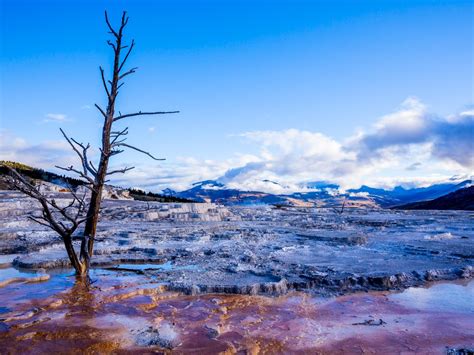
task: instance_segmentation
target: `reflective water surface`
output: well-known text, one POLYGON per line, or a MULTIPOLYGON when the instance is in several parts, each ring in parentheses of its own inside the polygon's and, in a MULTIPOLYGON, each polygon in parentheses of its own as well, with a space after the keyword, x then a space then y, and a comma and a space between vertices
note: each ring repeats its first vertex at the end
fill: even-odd
POLYGON ((198 352, 207 354, 244 352, 253 353, 401 353, 444 353, 447 347, 471 347, 474 343, 473 299, 474 281, 437 283, 425 288, 411 288, 399 293, 380 292, 355 294, 331 298, 314 297, 307 293, 294 292, 278 297, 212 294, 208 295, 190 296, 165 291, 159 280, 131 272, 97 269, 92 272, 90 284, 78 282, 70 270, 59 270, 51 274, 50 280, 36 283, 13 283, 0 288, 0 346, 2 351, 14 353, 67 353, 82 351, 104 353, 157 351, 180 353, 198 352))

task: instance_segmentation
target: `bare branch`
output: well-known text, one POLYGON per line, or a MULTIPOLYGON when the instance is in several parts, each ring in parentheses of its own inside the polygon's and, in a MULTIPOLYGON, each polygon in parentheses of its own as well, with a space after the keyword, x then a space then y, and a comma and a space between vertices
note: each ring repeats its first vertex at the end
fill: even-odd
POLYGON ((66 167, 56 166, 55 167, 57 168, 64 171, 73 172, 77 174, 88 181, 90 184, 94 184, 94 180, 91 177, 84 173, 78 170, 73 168, 73 166, 66 167))
POLYGON ((117 50, 117 48, 115 44, 114 44, 109 40, 107 40, 107 44, 113 48, 114 52, 118 51, 117 50))
POLYGON ((178 113, 181 111, 162 111, 150 112, 146 112, 138 111, 140 112, 134 113, 121 115, 114 118, 114 122, 125 118, 137 116, 153 115, 172 114, 178 113))
POLYGON ((113 142, 115 142, 111 145, 113 146, 117 146, 125 142, 126 142, 127 138, 122 138, 124 139, 118 140, 114 139, 113 142))
POLYGON ((119 67, 118 72, 120 72, 121 71, 129 56, 134 47, 135 43, 134 39, 132 39, 130 46, 124 58, 119 67))
POLYGON ((97 104, 94 104, 95 106, 101 113, 104 117, 105 118, 107 118, 107 116, 103 109, 97 104))
POLYGON ((66 140, 72 148, 77 154, 81 160, 81 162, 84 158, 83 156, 76 147, 73 143, 65 133, 62 129, 61 127, 60 130, 62 134, 66 140))
POLYGON ((49 228, 51 229, 52 228, 51 225, 46 222, 42 222, 42 220, 45 218, 41 217, 41 218, 33 216, 27 216, 27 218, 39 224, 49 228))
POLYGON ((113 149, 113 151, 112 149, 108 155, 108 157, 110 157, 121 153, 125 151, 123 150, 117 149, 113 149))
POLYGON ((108 17, 107 11, 105 11, 105 20, 108 27, 110 31, 114 36, 118 38, 119 35, 118 34, 113 28, 110 23, 108 17))
POLYGON ((123 11, 122 18, 122 23, 121 30, 123 30, 123 28, 127 25, 129 18, 126 11, 123 11))
POLYGON ((54 199, 50 201, 34 186, 15 170, 7 165, 3 165, 8 169, 10 175, 13 179, 12 184, 15 188, 38 201, 42 207, 42 217, 32 216, 28 216, 34 221, 42 225, 49 227, 55 231, 65 240, 76 230, 78 226, 77 219, 76 219, 67 213, 67 209, 71 206, 70 204, 64 207, 59 207, 54 199), (54 211, 71 223, 71 227, 67 227, 62 221, 57 219, 50 207, 54 208, 54 211))
POLYGON ((121 131, 113 131, 111 132, 111 136, 118 136, 127 135, 128 133, 128 127, 127 127, 121 131))
POLYGON ((107 85, 105 77, 104 70, 102 67, 103 66, 99 66, 100 71, 101 73, 101 77, 103 85, 104 88, 108 97, 109 99, 110 97, 110 93, 108 88, 107 85))
POLYGON ((114 170, 107 173, 106 175, 110 175, 118 173, 126 173, 126 172, 131 170, 135 168, 135 167, 131 166, 133 167, 128 167, 121 169, 114 170))
POLYGON ((92 161, 89 160, 89 164, 91 168, 94 172, 96 175, 98 171, 97 169, 94 165, 92 161))
POLYGON ((81 143, 80 143, 73 138, 70 138, 72 142, 73 141, 76 145, 80 146, 83 150, 86 150, 90 148, 90 144, 87 144, 87 146, 85 146, 81 143))
POLYGON ((110 144, 112 146, 116 143, 123 143, 126 139, 126 138, 119 141, 118 140, 120 137, 128 135, 128 128, 127 126, 124 130, 120 131, 115 131, 111 132, 111 137, 113 137, 113 138, 110 144))
POLYGON ((107 25, 109 29, 111 34, 112 34, 118 39, 122 37, 122 32, 124 27, 127 25, 129 18, 126 14, 127 14, 125 10, 122 15, 121 25, 118 32, 113 28, 109 21, 107 11, 105 11, 105 20, 107 25))
POLYGON ((135 67, 131 69, 123 74, 119 76, 119 80, 123 79, 124 77, 133 73, 135 73, 138 68, 139 67, 135 67))
MULTIPOLYGON (((67 214, 67 206, 63 208, 62 208, 58 205, 54 199, 53 199, 50 201, 46 200, 48 204, 55 208, 57 212, 74 225, 76 221, 73 217, 67 214)), ((67 228, 60 220, 59 222, 64 229, 68 229, 67 228)), ((75 202, 75 200, 72 201, 75 202)))
MULTIPOLYGON (((88 158, 87 157, 87 151, 90 147, 90 143, 85 146, 77 141, 73 138, 69 138, 61 128, 59 129, 67 141, 80 158, 83 169, 83 173, 77 172, 81 176, 85 178, 90 181, 91 179, 88 178, 88 173, 95 177, 96 175, 96 171, 90 167, 88 158), (82 149, 82 153, 80 152, 74 144, 78 145, 82 149)), ((72 167, 67 170, 71 171, 78 172, 77 171, 71 169, 72 167)))
POLYGON ((115 145, 116 147, 121 146, 129 148, 137 151, 149 156, 150 157, 155 160, 160 161, 167 160, 163 158, 157 158, 150 154, 150 153, 133 146, 124 143, 120 143, 115 145))

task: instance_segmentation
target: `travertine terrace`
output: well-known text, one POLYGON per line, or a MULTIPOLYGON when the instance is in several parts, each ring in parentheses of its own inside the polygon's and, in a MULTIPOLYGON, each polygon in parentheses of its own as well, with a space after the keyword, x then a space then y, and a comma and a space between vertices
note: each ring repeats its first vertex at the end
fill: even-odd
MULTIPOLYGON (((149 203, 127 200, 105 200, 95 254, 92 260, 93 267, 113 270, 118 273, 133 272, 144 275, 163 284, 167 289, 192 294, 212 293, 259 294, 283 294, 293 289, 304 290, 317 294, 338 294, 356 291, 398 289, 431 281, 469 278, 473 276, 472 261, 474 250, 473 212, 453 212, 370 210, 348 210, 342 214, 330 209, 303 208, 277 209, 271 206, 247 207, 227 207, 210 204, 149 203)), ((50 231, 28 220, 27 215, 34 212, 36 207, 33 201, 16 192, 2 190, 0 206, 0 250, 3 265, 23 269, 40 270, 43 274, 69 265, 60 240, 50 231)), ((66 202, 69 197, 67 193, 51 192, 58 201, 66 202)))

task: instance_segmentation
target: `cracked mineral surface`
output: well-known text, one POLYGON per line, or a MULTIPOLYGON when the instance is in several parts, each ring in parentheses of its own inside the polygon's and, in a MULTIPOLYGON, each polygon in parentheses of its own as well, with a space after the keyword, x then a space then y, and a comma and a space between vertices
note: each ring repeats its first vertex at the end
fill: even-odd
MULTIPOLYGON (((95 253, 92 260, 92 266, 122 272, 134 272, 160 282, 170 291, 179 291, 189 294, 211 293, 260 294, 278 295, 293 290, 303 290, 322 295, 340 294, 357 291, 398 289, 422 284, 428 281, 470 278, 474 275, 472 264, 474 249, 474 213, 457 211, 406 211, 354 209, 340 214, 331 209, 305 208, 276 209, 270 206, 248 207, 227 207, 210 204, 148 203, 129 200, 105 200, 98 231, 95 253)), ((59 238, 48 229, 28 220, 27 215, 35 212, 38 207, 33 200, 13 191, 0 191, 0 199, 0 265, 10 266, 23 270, 38 270, 45 275, 52 270, 69 266, 66 254, 59 238)), ((69 194, 53 192, 52 196, 60 203, 67 203, 69 194)), ((8 277, 0 275, 0 282, 8 277)))
MULTIPOLYGON (((340 214, 331 209, 252 207, 225 207, 212 204, 179 204, 147 203, 128 200, 105 200, 99 227, 90 286, 76 281, 60 241, 51 231, 28 220, 28 215, 38 210, 33 200, 13 191, 0 191, 0 350, 6 353, 170 353, 183 354, 284 353, 339 354, 370 353, 442 353, 459 354, 473 349, 474 286, 472 265, 474 232, 472 212, 399 211, 357 209, 340 214)), ((58 203, 68 203, 68 193, 52 192, 58 203)))

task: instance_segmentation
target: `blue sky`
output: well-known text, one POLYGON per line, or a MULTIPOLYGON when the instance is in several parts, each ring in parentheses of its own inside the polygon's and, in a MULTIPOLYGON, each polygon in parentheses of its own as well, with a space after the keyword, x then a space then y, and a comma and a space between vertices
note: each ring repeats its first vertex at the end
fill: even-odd
POLYGON ((332 180, 352 186, 366 181, 381 185, 410 181, 421 184, 472 173, 472 161, 459 158, 461 154, 472 153, 472 143, 462 141, 462 149, 453 156, 435 150, 461 133, 461 139, 472 138, 473 70, 473 9, 471 1, 179 1, 39 1, 1 0, 1 32, 0 77, 1 81, 0 124, 2 135, 0 158, 14 158, 46 168, 69 157, 60 139, 58 128, 62 127, 80 140, 97 144, 100 134, 100 115, 92 107, 95 102, 103 104, 106 96, 101 88, 98 65, 110 68, 111 58, 103 13, 106 8, 116 24, 123 9, 131 15, 125 36, 138 42, 129 63, 141 69, 125 83, 119 103, 121 112, 152 109, 181 110, 180 115, 130 120, 130 141, 168 159, 160 165, 137 154, 124 154, 116 164, 134 163, 138 168, 116 182, 158 190, 168 185, 179 189, 201 179, 225 177, 229 170, 242 173, 226 182, 244 188, 267 188, 259 183, 267 177, 288 186, 311 180, 332 180), (393 128, 393 123, 413 122, 419 119, 424 130, 415 141, 407 139, 393 141, 390 131, 412 137, 406 126, 393 128), (451 137, 441 136, 434 122, 451 121, 451 137), (382 144, 366 148, 376 134, 386 134, 374 140, 382 144))

